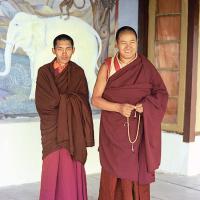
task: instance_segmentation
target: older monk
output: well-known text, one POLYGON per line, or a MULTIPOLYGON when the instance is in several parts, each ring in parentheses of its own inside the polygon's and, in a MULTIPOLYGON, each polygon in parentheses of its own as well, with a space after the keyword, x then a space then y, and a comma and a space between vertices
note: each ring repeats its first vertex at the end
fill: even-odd
POLYGON ((102 167, 99 196, 99 200, 150 200, 150 183, 155 181, 155 170, 159 167, 161 154, 161 123, 166 109, 168 94, 165 86, 159 74, 154 66, 142 55, 137 53, 137 35, 134 29, 128 26, 119 29, 116 34, 116 45, 118 52, 114 57, 106 59, 100 68, 93 93, 92 101, 93 105, 101 109, 100 134, 100 142, 99 146, 100 160, 102 167))

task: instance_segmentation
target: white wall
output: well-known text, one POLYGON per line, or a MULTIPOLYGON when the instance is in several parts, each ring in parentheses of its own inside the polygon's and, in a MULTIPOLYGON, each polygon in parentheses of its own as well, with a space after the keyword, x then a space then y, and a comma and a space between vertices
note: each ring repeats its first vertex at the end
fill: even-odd
POLYGON ((0 156, 1 160, 0 171, 0 186, 25 183, 38 181, 40 176, 41 164, 41 151, 40 138, 39 125, 38 121, 34 120, 30 121, 19 122, 19 120, 15 122, 11 121, 12 122, 5 122, 0 124, 1 129, 0 134, 0 156))
POLYGON ((161 163, 160 167, 158 171, 164 172, 173 173, 184 175, 195 175, 200 174, 200 156, 198 156, 198 155, 200 151, 200 136, 196 136, 195 142, 189 143, 184 143, 183 141, 183 137, 184 136, 173 133, 169 133, 163 132, 162 137, 162 156, 161 163))
MULTIPOLYGON (((35 118, 34 120, 27 119, 22 121, 21 119, 15 120, 15 123, 13 120, 5 122, 0 124, 1 129, 0 136, 0 157, 1 161, 0 168, 0 186, 3 186, 16 184, 20 184, 40 181, 41 174, 42 160, 42 154, 41 141, 39 125, 39 120, 35 118)), ((100 172, 100 167, 98 155, 98 141, 99 119, 99 115, 94 117, 95 139, 96 145, 92 148, 88 148, 88 159, 86 163, 86 174, 96 173, 100 172)))
MULTIPOLYGON (((42 160, 41 157, 41 141, 40 136, 39 123, 38 119, 30 120, 26 120, 21 123, 19 119, 17 120, 0 124, 1 129, 0 136, 1 137, 0 144, 0 156, 1 160, 0 169, 0 186, 3 186, 16 184, 20 184, 40 181, 42 160)), ((186 175, 195 175, 200 173, 200 158, 197 153, 200 152, 200 136, 196 137, 196 141, 193 143, 182 143, 182 136, 176 134, 163 132, 162 137, 162 158, 161 165, 158 171, 186 175)), ((100 172, 100 168, 98 151, 99 127, 99 115, 94 115, 95 143, 96 143, 95 147, 88 149, 88 159, 85 166, 87 174, 98 173, 100 172)))

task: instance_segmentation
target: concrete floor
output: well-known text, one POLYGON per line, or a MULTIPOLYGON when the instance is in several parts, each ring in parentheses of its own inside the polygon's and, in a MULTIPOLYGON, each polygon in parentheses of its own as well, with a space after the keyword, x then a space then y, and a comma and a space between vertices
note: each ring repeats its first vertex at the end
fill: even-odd
MULTIPOLYGON (((151 185, 151 200, 200 200, 200 175, 192 177, 182 176, 167 174, 157 173, 157 178, 156 182, 151 185)), ((40 187, 39 183, 33 183, 27 184, 17 186, 1 187, 0 190, 0 200, 38 200, 39 187, 40 187)), ((96 174, 87 176, 88 188, 88 200, 97 200, 99 184, 99 174, 96 174)))

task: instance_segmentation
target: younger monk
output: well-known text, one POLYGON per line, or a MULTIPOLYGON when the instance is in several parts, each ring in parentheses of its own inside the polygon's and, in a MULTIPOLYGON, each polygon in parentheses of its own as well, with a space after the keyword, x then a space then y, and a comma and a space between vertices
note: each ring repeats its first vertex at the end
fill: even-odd
POLYGON ((93 105, 101 109, 100 134, 100 142, 99 146, 100 160, 102 167, 99 196, 99 200, 150 200, 150 183, 155 181, 155 169, 157 169, 160 163, 161 149, 161 124, 166 108, 168 96, 166 88, 159 74, 153 65, 142 55, 137 53, 137 34, 133 28, 126 26, 119 29, 116 34, 116 46, 119 52, 112 58, 106 59, 99 71, 92 98, 93 105))
POLYGON ((86 179, 84 164, 85 163, 87 154, 86 147, 90 147, 94 145, 93 126, 91 110, 88 99, 89 98, 86 78, 83 69, 74 62, 70 61, 71 57, 74 52, 74 43, 72 38, 67 35, 63 34, 56 37, 53 42, 54 46, 53 51, 56 57, 53 61, 41 67, 38 72, 36 87, 36 94, 35 98, 37 110, 40 116, 43 153, 43 160, 41 184, 40 196, 40 200, 87 200, 86 179))

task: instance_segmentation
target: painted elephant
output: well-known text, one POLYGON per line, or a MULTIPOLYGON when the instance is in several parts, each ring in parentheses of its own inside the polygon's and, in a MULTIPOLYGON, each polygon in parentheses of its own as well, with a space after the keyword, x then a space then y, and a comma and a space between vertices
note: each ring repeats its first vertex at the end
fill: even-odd
POLYGON ((18 12, 15 16, 10 22, 9 24, 6 41, 5 54, 5 67, 4 71, 0 72, 0 76, 6 76, 10 71, 11 67, 12 53, 20 47, 25 51, 28 56, 30 60, 31 73, 32 85, 30 94, 29 98, 34 100, 35 92, 35 84, 38 68, 46 63, 51 61, 54 56, 52 53, 53 39, 58 35, 64 33, 70 35, 74 40, 75 48, 75 52, 72 59, 84 69, 88 82, 90 95, 96 78, 95 71, 95 66, 96 68, 98 58, 101 52, 101 40, 99 36, 95 30, 88 24, 84 21, 78 18, 71 16, 68 20, 64 20, 59 17, 41 18, 35 15, 31 15, 23 12, 18 12))

